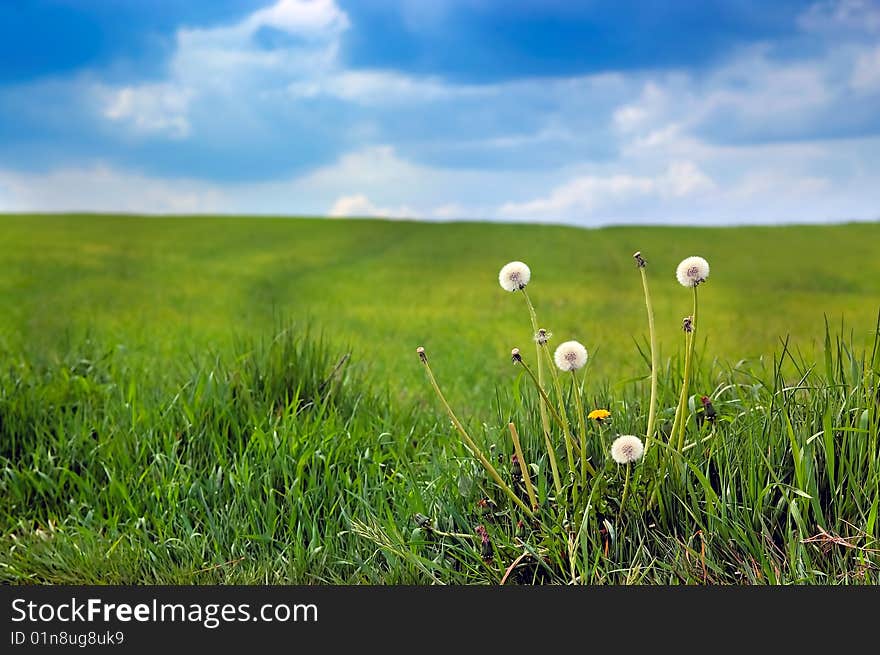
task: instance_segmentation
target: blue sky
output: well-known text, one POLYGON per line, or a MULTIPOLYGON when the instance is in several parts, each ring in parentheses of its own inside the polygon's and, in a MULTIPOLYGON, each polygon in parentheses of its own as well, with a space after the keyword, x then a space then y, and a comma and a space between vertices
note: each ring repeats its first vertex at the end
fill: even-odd
POLYGON ((880 219, 880 4, 877 0, 613 2, 546 0, 218 0, 186 3, 172 0, 11 0, 0 4, 0 211, 63 210, 341 215, 607 224, 616 223, 769 223, 880 219))

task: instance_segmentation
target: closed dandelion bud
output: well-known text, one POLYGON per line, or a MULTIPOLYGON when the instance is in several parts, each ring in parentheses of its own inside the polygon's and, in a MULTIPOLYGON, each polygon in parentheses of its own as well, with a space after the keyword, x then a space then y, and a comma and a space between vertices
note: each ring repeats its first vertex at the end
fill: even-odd
POLYGON ((484 561, 488 562, 492 561, 494 553, 492 545, 487 532, 482 525, 478 525, 476 529, 476 534, 480 537, 481 543, 481 555, 484 561))
POLYGON ((420 359, 423 363, 427 363, 427 358, 424 347, 419 346, 416 350, 417 353, 420 359))
POLYGON ((515 453, 511 455, 511 466, 510 471, 511 477, 515 483, 520 484, 523 480, 522 473, 519 464, 519 459, 515 453))
POLYGON ((689 333, 693 332, 693 316, 688 316, 683 319, 682 324, 682 328, 684 332, 689 333))
POLYGON ((717 418, 717 414, 708 396, 702 396, 701 401, 704 407, 705 419, 711 422, 717 418))
POLYGON ((636 262, 638 268, 645 268, 647 262, 643 257, 640 251, 638 251, 633 254, 633 256, 636 262))
POLYGON ((427 531, 432 531, 431 519, 428 517, 420 513, 416 513, 414 516, 414 520, 419 527, 427 531))
POLYGON ((511 359, 513 363, 522 363, 522 359, 519 348, 514 348, 511 352, 511 359))

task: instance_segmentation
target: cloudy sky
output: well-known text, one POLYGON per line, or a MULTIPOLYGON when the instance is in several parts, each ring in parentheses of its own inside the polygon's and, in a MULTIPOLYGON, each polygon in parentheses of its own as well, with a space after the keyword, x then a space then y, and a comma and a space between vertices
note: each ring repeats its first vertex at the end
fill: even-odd
POLYGON ((0 211, 77 210, 176 213, 302 214, 564 222, 588 225, 616 223, 762 223, 880 219, 880 0, 581 1, 557 0, 253 0, 13 0, 0 3, 0 211))

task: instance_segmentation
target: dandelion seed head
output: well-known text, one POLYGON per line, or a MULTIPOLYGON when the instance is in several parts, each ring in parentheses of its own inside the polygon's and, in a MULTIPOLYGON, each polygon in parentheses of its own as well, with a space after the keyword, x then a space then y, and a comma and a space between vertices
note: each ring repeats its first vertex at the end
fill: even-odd
POLYGON ((567 341, 559 345, 554 354, 554 359, 558 368, 564 371, 573 371, 581 368, 587 363, 588 355, 586 348, 580 343, 576 341, 567 341))
POLYGON ((696 256, 691 256, 681 261, 676 270, 676 276, 680 284, 686 287, 695 287, 706 281, 709 275, 709 264, 704 258, 696 256))
POLYGON ((619 464, 630 464, 635 462, 642 457, 644 450, 644 446, 641 440, 637 436, 631 435, 622 435, 615 439, 611 447, 611 455, 615 462, 619 464))
POLYGON ((545 345, 549 341, 553 333, 543 328, 539 328, 534 337, 535 342, 540 345, 545 345))
POLYGON ((525 263, 518 261, 513 261, 503 266, 499 273, 499 282, 501 287, 505 290, 511 292, 524 289, 529 282, 531 273, 529 268, 525 263))

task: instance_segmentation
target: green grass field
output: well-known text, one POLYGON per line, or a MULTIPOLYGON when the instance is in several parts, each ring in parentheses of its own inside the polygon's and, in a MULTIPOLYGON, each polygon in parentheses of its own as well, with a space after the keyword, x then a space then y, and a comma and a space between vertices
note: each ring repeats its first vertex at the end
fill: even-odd
POLYGON ((416 397, 423 397, 423 377, 412 361, 413 348, 424 343, 443 361, 460 402, 491 395, 505 368, 509 349, 531 338, 521 300, 512 298, 497 286, 498 268, 514 258, 528 262, 533 272, 532 295, 538 311, 559 338, 579 338, 593 354, 592 372, 614 383, 645 372, 632 340, 646 336, 640 283, 630 255, 640 249, 650 261, 659 336, 666 356, 678 350, 681 318, 689 312, 689 298, 674 281, 675 265, 685 256, 699 252, 712 263, 712 283, 703 295, 707 356, 732 361, 770 355, 786 334, 804 352, 816 353, 824 333, 824 315, 836 326, 842 318, 860 341, 871 331, 880 302, 879 224, 814 227, 714 229, 624 228, 585 230, 563 227, 366 221, 210 218, 54 217, 2 217, 0 251, 6 272, 0 281, 5 305, 1 332, 12 350, 31 345, 40 353, 57 353, 67 334, 77 341, 84 332, 153 357, 227 346, 234 335, 270 333, 279 318, 313 325, 339 346, 351 345, 355 364, 370 369, 372 378, 416 397))
POLYGON ((880 224, 803 227, 577 229, 551 226, 207 217, 1 216, 0 220, 3 314, 0 320, 0 494, 0 580, 20 582, 269 583, 497 583, 520 556, 509 579, 522 582, 669 583, 877 583, 880 568, 877 315, 880 308, 880 224), (534 392, 508 355, 515 345, 535 358, 524 300, 498 287, 498 268, 515 258, 533 269, 529 293, 555 342, 579 338, 591 352, 585 388, 587 407, 606 406, 614 413, 610 427, 590 429, 589 450, 600 473, 586 495, 544 502, 535 521, 523 520, 461 444, 425 378, 414 348, 422 344, 454 408, 506 477, 511 473, 507 421, 518 423, 542 499, 552 495, 534 392), (661 349, 660 431, 669 430, 681 376, 682 318, 690 312, 690 294, 674 280, 675 265, 686 255, 702 254, 713 266, 708 284, 701 286, 697 371, 691 393, 710 394, 720 411, 717 426, 688 424, 688 450, 637 466, 628 505, 620 508, 621 473, 606 456, 608 438, 618 433, 644 434, 647 400, 646 317, 634 250, 646 256, 661 349), (493 545, 493 559, 483 559, 475 525, 484 525, 493 545), (431 528, 417 526, 416 514, 428 516, 431 528))

